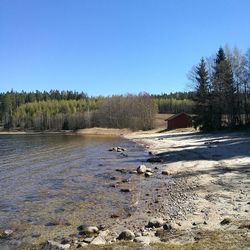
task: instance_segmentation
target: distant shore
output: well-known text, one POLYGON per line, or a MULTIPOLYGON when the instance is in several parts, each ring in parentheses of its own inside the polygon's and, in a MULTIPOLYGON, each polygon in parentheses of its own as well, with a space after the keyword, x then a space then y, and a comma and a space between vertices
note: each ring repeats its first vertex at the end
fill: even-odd
POLYGON ((56 131, 48 130, 44 131, 24 130, 25 131, 17 130, 0 130, 0 135, 25 135, 44 134, 69 134, 76 135, 74 134, 81 135, 91 135, 110 136, 123 136, 128 134, 131 133, 131 130, 127 129, 121 129, 105 128, 93 127, 95 128, 90 128, 75 130, 77 131, 71 130, 64 130, 56 131))

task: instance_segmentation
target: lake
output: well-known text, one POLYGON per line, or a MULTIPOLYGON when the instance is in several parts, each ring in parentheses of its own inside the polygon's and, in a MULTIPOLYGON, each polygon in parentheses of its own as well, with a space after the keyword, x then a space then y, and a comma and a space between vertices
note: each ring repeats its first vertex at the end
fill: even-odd
MULTIPOLYGON (((8 244, 18 244, 22 242, 42 241, 51 238, 77 232, 76 227, 85 223, 97 225, 102 224, 111 225, 115 221, 110 218, 113 213, 125 218, 130 212, 131 205, 134 201, 133 193, 122 193, 119 188, 115 188, 116 183, 120 181, 122 187, 132 187, 136 189, 137 182, 131 173, 121 173, 115 170, 123 168, 134 171, 138 165, 145 160, 147 155, 141 146, 122 138, 110 137, 52 134, 35 134, 33 135, 0 135, 0 229, 14 229, 14 236, 9 239, 8 244), (121 153, 107 151, 114 146, 120 146, 126 148, 127 157, 121 153)), ((0 244, 6 244, 6 241, 1 241, 0 244)))

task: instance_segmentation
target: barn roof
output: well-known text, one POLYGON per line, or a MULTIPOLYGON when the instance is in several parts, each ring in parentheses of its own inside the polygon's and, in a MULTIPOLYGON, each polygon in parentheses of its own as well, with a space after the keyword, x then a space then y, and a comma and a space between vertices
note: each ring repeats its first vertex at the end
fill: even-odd
POLYGON ((164 120, 167 121, 174 119, 179 116, 183 114, 184 114, 189 117, 191 118, 192 116, 184 112, 180 112, 182 113, 175 114, 164 120))

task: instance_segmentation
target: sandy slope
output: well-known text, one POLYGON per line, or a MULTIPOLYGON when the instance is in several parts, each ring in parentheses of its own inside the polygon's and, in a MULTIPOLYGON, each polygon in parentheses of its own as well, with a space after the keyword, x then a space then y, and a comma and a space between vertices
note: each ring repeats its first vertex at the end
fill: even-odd
POLYGON ((200 134, 192 132, 173 133, 138 132, 126 135, 126 138, 132 139, 139 143, 143 144, 155 155, 162 159, 162 168, 167 170, 174 176, 185 176, 189 182, 195 187, 195 197, 188 203, 196 209, 186 213, 181 221, 174 221, 179 225, 180 229, 192 229, 192 226, 203 229, 237 229, 242 222, 250 221, 250 133, 232 133, 200 134), (227 225, 222 226, 220 223, 224 218, 229 218, 233 221, 227 225))

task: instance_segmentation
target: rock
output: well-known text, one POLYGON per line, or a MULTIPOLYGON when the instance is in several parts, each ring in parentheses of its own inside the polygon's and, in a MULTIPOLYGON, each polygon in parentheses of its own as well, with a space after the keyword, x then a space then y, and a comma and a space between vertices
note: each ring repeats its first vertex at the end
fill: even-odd
POLYGON ((140 174, 142 174, 146 172, 147 168, 145 165, 140 165, 137 169, 137 173, 140 174))
POLYGON ((153 172, 151 168, 146 168, 146 172, 154 173, 153 172))
POLYGON ((77 228, 78 230, 79 232, 80 230, 80 234, 90 235, 93 234, 98 233, 99 229, 97 227, 93 226, 90 226, 82 225, 77 228))
POLYGON ((162 175, 170 175, 169 171, 165 170, 163 170, 162 173, 162 175))
POLYGON ((69 238, 62 238, 60 243, 64 245, 66 244, 70 244, 71 243, 71 239, 69 238))
POLYGON ((133 232, 127 229, 126 229, 120 233, 117 239, 120 240, 132 240, 136 237, 135 236, 133 232))
POLYGON ((129 181, 129 179, 124 179, 123 178, 122 183, 128 183, 129 181))
POLYGON ((42 235, 39 233, 33 232, 35 233, 32 233, 31 237, 36 238, 38 238, 42 235))
POLYGON ((145 175, 145 177, 149 177, 153 175, 152 174, 151 172, 146 172, 145 175))
POLYGON ((79 248, 83 247, 88 246, 88 243, 82 242, 78 242, 77 244, 77 248, 79 248))
POLYGON ((128 171, 128 170, 123 168, 121 169, 116 169, 117 172, 123 173, 127 173, 128 171))
POLYGON ((118 218, 121 217, 117 214, 113 214, 109 217, 112 218, 118 218))
POLYGON ((87 237, 89 238, 84 238, 83 241, 84 242, 89 244, 90 243, 94 240, 94 237, 87 237))
POLYGON ((103 230, 107 227, 103 224, 102 224, 98 226, 99 231, 100 230, 103 230))
POLYGON ((3 235, 4 237, 8 237, 12 235, 14 231, 10 229, 6 229, 5 231, 4 229, 3 235))
POLYGON ((121 156, 126 157, 128 157, 128 154, 127 154, 123 152, 122 151, 121 156))
POLYGON ((102 237, 100 235, 98 236, 97 237, 93 239, 93 242, 92 240, 90 244, 95 245, 102 245, 106 244, 106 240, 102 237))
POLYGON ((70 244, 61 244, 57 242, 50 240, 49 240, 42 246, 41 250, 59 250, 68 249, 70 248, 70 244))
POLYGON ((160 241, 159 238, 150 236, 139 236, 141 237, 137 237, 133 240, 136 242, 140 243, 144 245, 149 245, 151 243, 156 243, 160 241))
POLYGON ((158 228, 164 225, 164 223, 163 219, 159 218, 153 218, 155 219, 151 219, 148 223, 147 227, 151 228, 155 227, 153 228, 158 228))
POLYGON ((172 229, 172 225, 170 223, 166 223, 163 225, 163 229, 169 231, 172 229))
POLYGON ((227 225, 231 223, 233 221, 229 218, 225 218, 219 223, 222 225, 227 225))
POLYGON ((126 192, 124 193, 131 192, 131 189, 127 188, 123 188, 119 190, 121 191, 119 192, 126 192))

